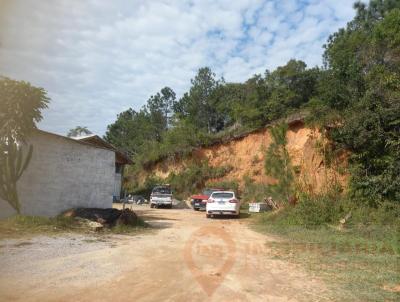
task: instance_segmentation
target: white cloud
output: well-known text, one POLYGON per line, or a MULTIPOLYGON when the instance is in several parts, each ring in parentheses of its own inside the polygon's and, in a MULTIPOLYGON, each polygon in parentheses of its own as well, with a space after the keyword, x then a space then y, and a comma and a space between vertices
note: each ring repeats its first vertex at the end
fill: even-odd
POLYGON ((175 0, 157 1, 118 1, 42 0, 1 0, 0 5, 0 74, 17 79, 29 81, 48 90, 52 101, 40 126, 45 129, 63 134, 76 125, 88 126, 92 131, 103 134, 107 125, 115 120, 116 114, 130 107, 138 110, 150 96, 165 86, 170 86, 180 95, 190 86, 190 80, 201 66, 209 66, 220 76, 224 76, 227 81, 243 81, 253 75, 286 63, 291 58, 301 59, 311 66, 321 63, 322 45, 330 34, 346 24, 354 15, 351 0, 310 0, 306 1, 282 0, 247 0, 239 1, 223 0, 179 1, 175 0))

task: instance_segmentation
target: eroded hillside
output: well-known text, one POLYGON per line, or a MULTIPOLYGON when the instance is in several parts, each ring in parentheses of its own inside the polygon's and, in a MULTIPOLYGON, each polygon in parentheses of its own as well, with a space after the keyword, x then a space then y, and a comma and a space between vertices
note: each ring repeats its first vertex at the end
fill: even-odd
MULTIPOLYGON (((265 174, 265 153, 271 142, 270 128, 264 128, 237 139, 207 147, 196 149, 190 156, 183 159, 161 161, 140 175, 139 179, 142 183, 147 176, 152 175, 165 180, 172 172, 177 174, 183 171, 192 162, 208 161, 209 167, 229 167, 227 174, 222 178, 211 180, 216 182, 221 181, 236 181, 242 189, 245 177, 250 177, 255 183, 266 184, 272 184, 275 180, 265 174)), ((328 159, 326 150, 328 142, 323 139, 320 131, 306 127, 302 122, 297 121, 289 126, 287 133, 287 143, 286 147, 290 155, 293 167, 299 184, 303 190, 316 193, 324 191, 334 185, 340 184, 342 187, 346 185, 347 177, 345 173, 346 167, 346 158, 345 154, 328 159)))

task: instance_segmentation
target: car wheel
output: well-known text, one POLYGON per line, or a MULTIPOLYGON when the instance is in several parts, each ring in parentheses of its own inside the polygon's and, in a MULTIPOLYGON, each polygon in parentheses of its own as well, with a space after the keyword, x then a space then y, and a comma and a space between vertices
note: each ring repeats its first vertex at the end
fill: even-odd
POLYGON ((206 214, 206 218, 211 218, 211 214, 206 214))
POLYGON ((199 211, 199 208, 194 208, 195 211, 199 211))

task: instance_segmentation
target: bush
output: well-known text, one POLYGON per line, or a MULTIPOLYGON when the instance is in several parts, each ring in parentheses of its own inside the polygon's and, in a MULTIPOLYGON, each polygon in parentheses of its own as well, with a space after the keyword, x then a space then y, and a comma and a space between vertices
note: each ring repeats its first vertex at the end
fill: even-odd
POLYGON ((153 175, 150 175, 150 176, 146 178, 144 183, 141 186, 132 188, 130 193, 132 193, 134 195, 141 195, 148 199, 149 199, 153 188, 157 185, 162 184, 164 181, 160 178, 153 175))
POLYGON ((268 186, 264 184, 255 183, 250 177, 251 176, 246 175, 243 179, 244 183, 244 187, 242 195, 242 200, 245 202, 259 202, 263 201, 266 197, 270 195, 270 193, 268 189, 268 186))
POLYGON ((319 196, 311 197, 306 195, 300 197, 299 203, 295 206, 288 206, 276 213, 273 213, 267 216, 268 221, 280 226, 302 226, 308 228, 312 228, 329 224, 337 225, 341 219, 351 212, 351 216, 346 225, 350 227, 375 224, 376 225, 399 225, 400 217, 400 207, 397 203, 387 202, 382 203, 377 207, 372 207, 365 205, 357 205, 354 200, 344 199, 335 199, 331 196, 327 194, 319 196))
POLYGON ((186 195, 191 195, 194 191, 202 189, 205 185, 207 180, 214 178, 218 178, 222 177, 228 173, 232 170, 232 166, 213 167, 209 167, 207 160, 199 163, 193 162, 185 168, 182 172, 178 173, 171 173, 166 180, 166 182, 170 183, 175 192, 178 197, 182 198, 186 195))
POLYGON ((234 181, 210 181, 206 183, 206 186, 212 188, 218 188, 226 190, 232 190, 237 194, 239 194, 239 186, 238 182, 234 181))

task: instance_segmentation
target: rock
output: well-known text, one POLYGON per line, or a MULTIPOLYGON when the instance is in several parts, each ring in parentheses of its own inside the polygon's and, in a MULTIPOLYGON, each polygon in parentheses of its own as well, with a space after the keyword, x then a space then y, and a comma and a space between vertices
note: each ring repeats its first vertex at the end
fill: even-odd
POLYGON ((103 229, 104 226, 100 223, 99 222, 89 221, 87 225, 92 229, 96 231, 101 231, 99 230, 103 229))

